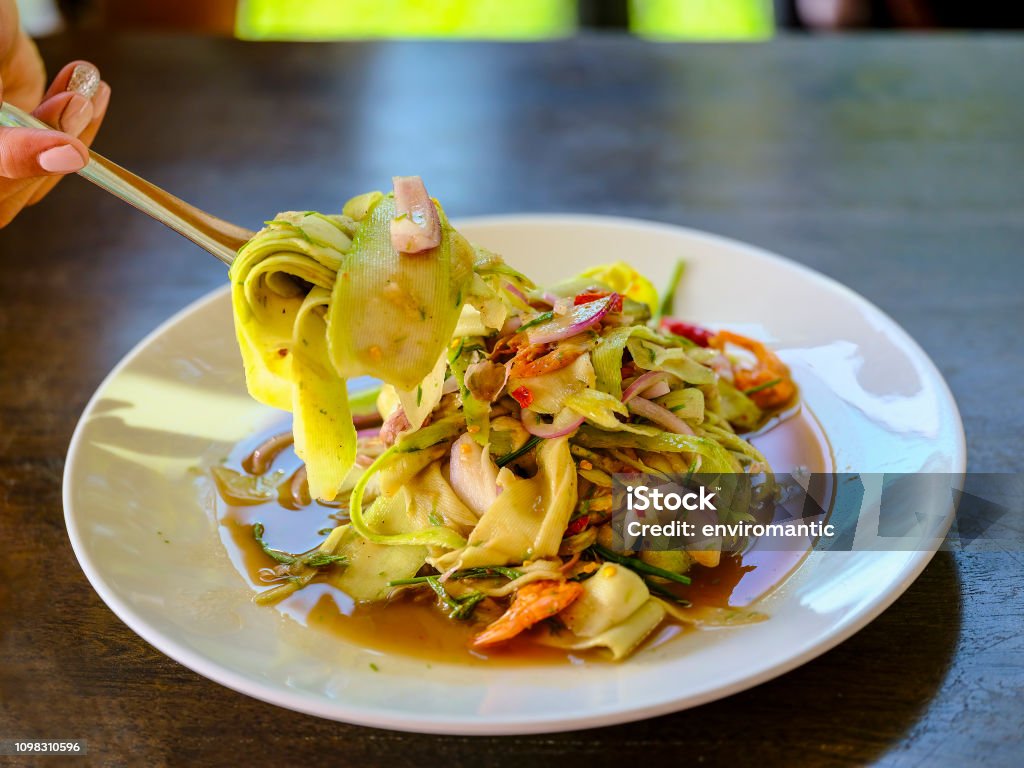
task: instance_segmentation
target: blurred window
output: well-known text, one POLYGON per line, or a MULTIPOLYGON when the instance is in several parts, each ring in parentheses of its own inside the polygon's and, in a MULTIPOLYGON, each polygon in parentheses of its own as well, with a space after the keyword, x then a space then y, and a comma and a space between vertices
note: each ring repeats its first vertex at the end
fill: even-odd
POLYGON ((54 0, 17 0, 16 4, 18 7, 21 26, 31 37, 39 37, 55 33, 63 27, 63 21, 54 0))
POLYGON ((256 40, 274 39, 281 40, 406 37, 486 38, 493 39, 542 39, 571 35, 576 31, 577 7, 575 0, 344 0, 239 0, 236 32, 240 38, 256 40))

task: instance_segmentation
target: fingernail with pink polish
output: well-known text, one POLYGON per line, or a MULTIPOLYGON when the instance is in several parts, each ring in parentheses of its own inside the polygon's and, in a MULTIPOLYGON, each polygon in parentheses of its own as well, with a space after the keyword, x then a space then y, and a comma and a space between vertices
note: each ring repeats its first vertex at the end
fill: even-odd
POLYGON ((52 173, 67 173, 77 171, 84 167, 86 162, 75 148, 69 145, 62 145, 46 150, 38 155, 38 163, 43 170, 52 173))
POLYGON ((91 120, 93 115, 92 101, 76 93, 70 98, 59 118, 59 126, 61 130, 72 135, 76 136, 82 132, 91 120))
POLYGON ((93 118, 103 115, 109 103, 111 92, 109 85, 101 83, 97 90, 96 95, 92 98, 93 118))

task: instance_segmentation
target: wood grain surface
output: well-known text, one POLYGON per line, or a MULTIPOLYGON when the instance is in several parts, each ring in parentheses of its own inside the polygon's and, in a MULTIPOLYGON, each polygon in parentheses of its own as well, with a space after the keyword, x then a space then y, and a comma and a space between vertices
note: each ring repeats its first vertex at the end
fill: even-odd
MULTIPOLYGON (((916 337, 950 382, 966 424, 971 470, 1016 472, 1024 425, 1024 361, 1020 340, 1024 309, 1024 38, 959 36, 784 39, 765 45, 657 45, 616 37, 593 37, 548 44, 258 44, 179 37, 56 37, 41 46, 51 71, 74 56, 94 60, 113 87, 112 107, 96 147, 127 167, 216 214, 252 228, 280 209, 334 210, 353 192, 385 186, 392 174, 420 173, 454 216, 521 211, 576 211, 627 215, 692 225, 756 243, 833 276, 879 305, 916 337)), ((155 651, 119 621, 92 590, 72 555, 62 518, 61 477, 67 442, 87 398, 116 361, 160 321, 225 280, 224 268, 182 239, 74 177, 0 233, 0 738, 80 738, 89 742, 87 758, 50 758, 39 764, 160 765, 520 766, 687 765, 907 766, 1024 765, 1024 649, 1021 552, 940 553, 903 597, 866 629, 816 660, 768 684, 697 709, 634 724, 551 736, 466 738, 408 735, 326 722, 264 704, 211 683, 155 651)))

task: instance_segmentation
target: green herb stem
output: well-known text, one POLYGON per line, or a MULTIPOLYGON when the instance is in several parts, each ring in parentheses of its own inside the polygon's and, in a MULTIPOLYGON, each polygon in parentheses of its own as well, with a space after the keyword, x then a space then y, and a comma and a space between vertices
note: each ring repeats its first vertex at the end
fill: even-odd
POLYGON ((639 559, 617 554, 595 543, 592 548, 603 559, 626 567, 638 573, 661 577, 682 584, 687 585, 691 583, 691 579, 687 576, 653 566, 639 559))
POLYGON ((685 270, 685 261, 682 259, 678 259, 674 268, 656 315, 655 320, 660 321, 662 317, 671 315, 674 310, 675 296, 685 270))
MULTIPOLYGON (((514 580, 522 576, 521 571, 503 566, 480 566, 456 572, 449 577, 450 580, 458 580, 474 578, 490 578, 502 576, 510 580, 514 580)), ((430 579, 436 579, 436 576, 420 576, 389 581, 388 586, 392 587, 428 584, 430 579)))
POLYGON ((524 445, 518 449, 507 454, 497 459, 495 463, 499 468, 503 467, 519 458, 541 442, 542 438, 535 436, 531 436, 524 445))
POLYGON ((260 546, 264 553, 276 561, 290 567, 289 570, 299 566, 305 566, 311 568, 319 568, 334 564, 346 562, 345 556, 326 553, 317 548, 303 554, 295 555, 279 550, 268 545, 264 539, 265 527, 261 522, 256 522, 251 526, 254 538, 260 546))
POLYGON ((255 522, 252 526, 252 531, 254 538, 264 552, 267 555, 276 561, 288 565, 293 564, 297 558, 292 555, 271 547, 264 541, 265 526, 260 522, 255 522))
POLYGON ((747 396, 770 388, 782 383, 783 379, 781 378, 776 378, 742 391, 742 393, 747 396))
POLYGON ((690 601, 678 596, 665 586, 652 581, 651 579, 644 579, 645 584, 651 592, 682 606, 687 607, 693 604, 690 601))
POLYGON ((476 606, 485 596, 482 592, 476 591, 457 599, 450 595, 440 582, 437 576, 426 577, 426 584, 436 593, 439 598, 449 609, 450 619, 463 620, 470 618, 476 606))
POLYGON ((530 328, 549 321, 553 319, 554 315, 553 311, 547 311, 540 314, 536 317, 520 326, 518 330, 520 332, 530 328))

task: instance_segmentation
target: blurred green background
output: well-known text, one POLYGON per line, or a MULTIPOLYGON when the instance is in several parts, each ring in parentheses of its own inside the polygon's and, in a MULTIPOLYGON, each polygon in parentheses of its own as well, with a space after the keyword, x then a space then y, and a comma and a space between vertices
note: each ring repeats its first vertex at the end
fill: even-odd
MULTIPOLYGON (((240 0, 237 10, 237 32, 240 37, 251 39, 402 37, 442 37, 518 39, 541 39, 571 35, 579 29, 581 6, 574 0, 368 0, 351 0, 341 3, 334 0, 240 0)), ((773 31, 773 10, 771 0, 630 0, 626 7, 626 24, 630 30, 642 35, 681 38, 765 38, 773 31)), ((599 17, 600 7, 592 4, 592 17, 599 17)))
POLYGON ((251 40, 326 40, 380 38, 422 38, 527 40, 555 39, 581 33, 614 30, 656 40, 677 41, 765 40, 780 30, 927 29, 961 28, 984 29, 1024 27, 1024 3, 995 0, 801 0, 18 0, 24 24, 33 35, 42 36, 69 26, 174 31, 235 36, 251 40))

